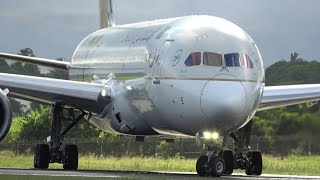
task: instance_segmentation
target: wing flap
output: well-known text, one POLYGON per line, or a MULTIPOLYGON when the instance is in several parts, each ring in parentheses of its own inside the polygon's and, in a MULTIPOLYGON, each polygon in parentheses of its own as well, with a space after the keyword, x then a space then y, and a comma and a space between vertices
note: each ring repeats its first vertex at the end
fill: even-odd
POLYGON ((71 106, 83 109, 88 111, 97 113, 101 112, 104 107, 109 103, 111 94, 111 87, 100 84, 80 82, 65 80, 29 76, 0 73, 0 88, 8 88, 9 92, 8 96, 26 100, 35 101, 54 104, 55 103, 60 103, 71 106))
POLYGON ((40 58, 26 56, 16 55, 12 54, 0 53, 0 59, 7 60, 12 60, 29 63, 43 66, 50 67, 63 70, 69 70, 71 65, 70 64, 69 62, 65 62, 61 61, 48 59, 40 58))
POLYGON ((273 86, 265 87, 259 110, 263 110, 275 108, 292 105, 311 102, 320 100, 320 84, 308 84, 304 85, 293 85, 277 86, 273 86))

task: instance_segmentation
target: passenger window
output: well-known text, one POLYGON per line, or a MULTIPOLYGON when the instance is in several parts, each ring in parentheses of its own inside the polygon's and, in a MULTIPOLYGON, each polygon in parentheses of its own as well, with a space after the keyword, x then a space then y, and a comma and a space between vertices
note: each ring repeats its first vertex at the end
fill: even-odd
POLYGON ((209 52, 204 52, 203 57, 203 61, 204 65, 211 66, 222 66, 222 55, 220 54, 209 52))
POLYGON ((195 53, 191 53, 186 60, 185 63, 186 66, 193 66, 200 65, 201 63, 201 53, 199 52, 193 52, 195 53))
POLYGON ((224 57, 226 62, 226 66, 229 67, 239 67, 241 66, 240 61, 240 54, 238 53, 231 53, 229 54, 225 54, 224 57))

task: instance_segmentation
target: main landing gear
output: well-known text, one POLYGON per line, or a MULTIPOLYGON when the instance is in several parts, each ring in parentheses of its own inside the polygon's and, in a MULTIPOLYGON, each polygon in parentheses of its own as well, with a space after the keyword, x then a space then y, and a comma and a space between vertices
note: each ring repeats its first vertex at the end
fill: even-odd
POLYGON ((251 120, 247 125, 240 129, 236 132, 229 135, 233 140, 234 144, 234 151, 229 150, 224 148, 227 137, 224 138, 222 148, 218 150, 214 150, 212 145, 206 145, 207 150, 207 154, 200 157, 197 161, 196 166, 196 170, 199 176, 210 176, 219 177, 225 175, 231 175, 234 169, 244 169, 247 175, 262 175, 262 157, 260 151, 252 151, 249 146, 250 140, 250 135, 252 124, 251 120))
POLYGON ((59 104, 54 105, 52 125, 51 135, 47 144, 38 144, 35 149, 34 156, 34 167, 38 169, 46 169, 49 167, 49 163, 62 163, 65 170, 77 170, 78 166, 78 149, 76 145, 65 145, 63 149, 61 148, 63 139, 66 134, 87 114, 85 112, 81 112, 81 114, 76 117, 73 109, 68 109, 69 115, 70 117, 66 118, 63 113, 64 107, 59 104), (62 132, 62 121, 70 122, 62 132))
POLYGON ((208 176, 210 175, 214 177, 219 177, 223 175, 231 175, 233 171, 233 156, 232 151, 228 150, 213 151, 212 146, 207 146, 208 150, 207 155, 203 155, 197 160, 196 169, 198 175, 204 177, 204 176, 208 176))

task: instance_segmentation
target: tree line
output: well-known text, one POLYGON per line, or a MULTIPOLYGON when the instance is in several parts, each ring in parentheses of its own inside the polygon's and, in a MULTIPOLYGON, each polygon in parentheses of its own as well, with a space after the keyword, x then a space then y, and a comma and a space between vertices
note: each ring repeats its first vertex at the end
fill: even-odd
MULTIPOLYGON (((311 107, 308 107, 304 104, 297 105, 280 108, 259 112, 256 115, 253 120, 255 125, 254 130, 254 134, 261 135, 282 135, 305 134, 316 134, 320 133, 320 105, 319 103, 311 107)), ((299 54, 295 52, 296 53, 291 53, 289 60, 282 60, 270 66, 266 70, 266 86, 284 85, 301 84, 320 84, 320 62, 315 60, 311 61, 304 60, 303 58, 299 58, 299 54)))

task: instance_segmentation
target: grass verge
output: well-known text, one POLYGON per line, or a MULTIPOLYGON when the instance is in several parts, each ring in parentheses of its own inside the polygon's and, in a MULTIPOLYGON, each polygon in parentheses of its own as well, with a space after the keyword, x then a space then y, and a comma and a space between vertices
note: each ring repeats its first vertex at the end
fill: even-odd
MULTIPOLYGON (((136 171, 166 171, 189 172, 195 172, 195 167, 196 159, 172 158, 165 159, 161 158, 145 157, 123 157, 119 158, 115 157, 98 157, 91 155, 80 155, 79 164, 79 169, 111 170, 136 171)), ((320 156, 289 156, 283 159, 277 157, 273 157, 268 155, 263 155, 263 173, 268 174, 298 175, 320 175, 320 156)), ((30 154, 29 156, 21 155, 17 156, 9 152, 0 152, 0 167, 25 168, 33 168, 33 158, 30 154)), ((61 169, 63 165, 57 164, 50 164, 50 169, 61 169)), ((244 171, 235 171, 239 173, 244 171)))

